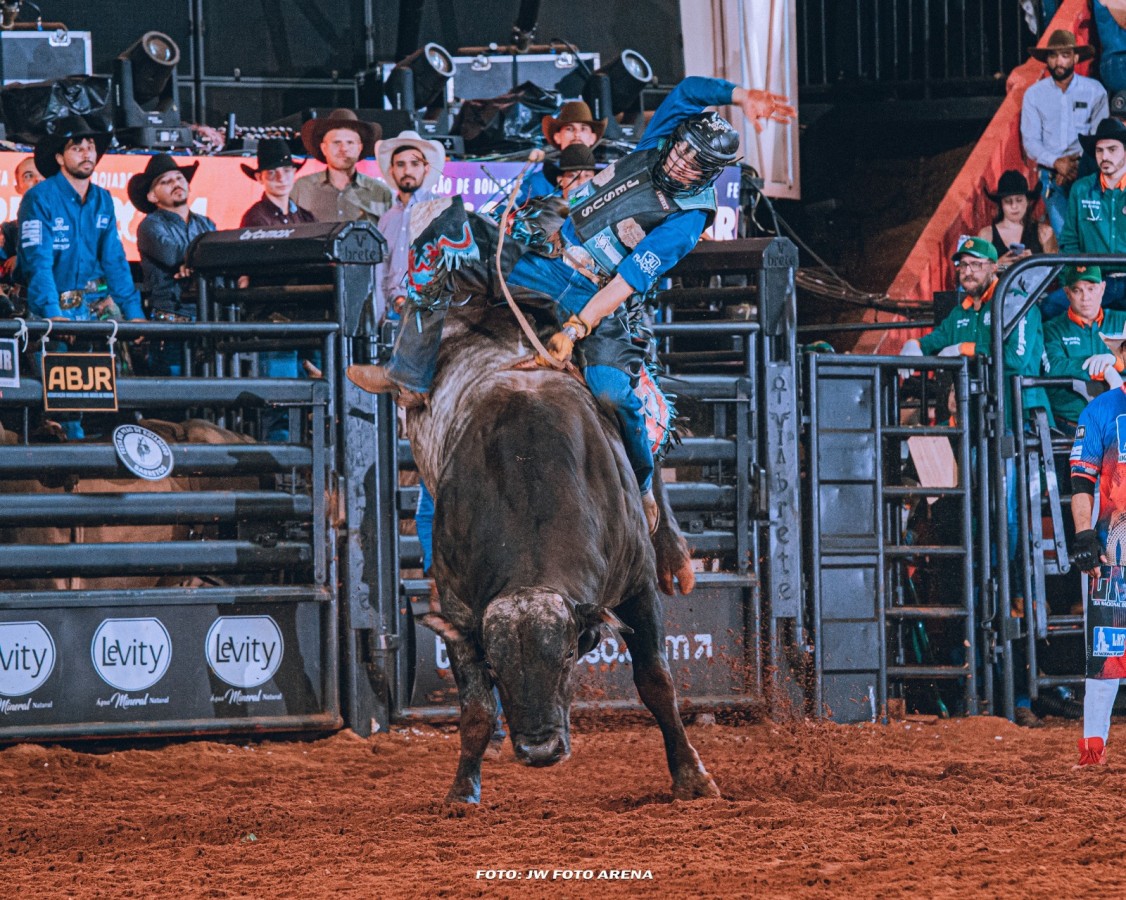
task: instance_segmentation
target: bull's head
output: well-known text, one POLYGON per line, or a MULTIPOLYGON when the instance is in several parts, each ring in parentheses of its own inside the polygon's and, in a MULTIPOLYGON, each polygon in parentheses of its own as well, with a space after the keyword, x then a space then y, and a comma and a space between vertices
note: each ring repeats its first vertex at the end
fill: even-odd
MULTIPOLYGON (((498 596, 486 608, 479 631, 483 662, 497 687, 518 761, 534 766, 550 766, 570 756, 569 715, 576 661, 596 646, 603 625, 630 632, 611 611, 591 604, 578 605, 547 588, 532 588, 498 596)), ((457 627, 438 614, 428 614, 422 621, 449 641, 467 640, 467 629, 457 627)))

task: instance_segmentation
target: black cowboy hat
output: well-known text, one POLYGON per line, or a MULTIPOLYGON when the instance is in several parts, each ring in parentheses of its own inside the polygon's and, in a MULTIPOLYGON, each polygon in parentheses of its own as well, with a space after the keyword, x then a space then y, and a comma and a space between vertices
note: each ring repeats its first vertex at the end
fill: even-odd
POLYGON ((40 138, 36 144, 34 154, 36 168, 45 179, 58 173, 61 168, 55 157, 64 150, 69 141, 80 141, 85 138, 91 138, 95 144, 98 161, 103 156, 112 139, 112 134, 107 131, 95 131, 81 116, 67 116, 54 121, 52 131, 40 138))
POLYGON ((561 173, 587 170, 592 171, 597 168, 592 149, 580 143, 574 143, 561 151, 557 161, 546 161, 543 166, 544 177, 553 185, 557 185, 558 179, 561 173))
POLYGON ((306 160, 296 163, 293 159, 288 142, 279 138, 262 139, 258 144, 257 155, 258 169, 253 168, 245 164, 240 164, 243 171, 248 177, 255 180, 259 172, 290 166, 299 169, 305 164, 306 160))
POLYGON ((310 119, 303 124, 301 131, 302 141, 308 153, 320 162, 326 162, 320 146, 326 134, 332 130, 342 128, 352 130, 360 137, 362 145, 360 158, 365 159, 374 155, 376 142, 382 137, 382 129, 380 125, 359 119, 355 112, 349 109, 340 108, 332 111, 327 117, 310 119))
POLYGON ((1117 140, 1126 148, 1126 126, 1120 120, 1113 116, 1109 116, 1101 121, 1092 135, 1080 135, 1079 140, 1085 152, 1093 155, 1098 142, 1104 140, 1117 140))
POLYGON ((1077 62, 1082 62, 1095 57, 1095 51, 1093 47, 1085 44, 1081 45, 1076 43, 1076 37, 1074 33, 1065 29, 1057 29, 1051 33, 1045 47, 1029 47, 1029 54, 1039 61, 1046 63, 1049 54, 1054 51, 1063 50, 1075 50, 1077 62))
POLYGON ((1042 185, 1037 181, 1034 187, 1030 189, 1024 175, 1016 170, 1008 170, 1003 173, 998 182, 996 192, 985 191, 986 196, 996 204, 1000 205, 1003 199, 1009 196, 1024 195, 1031 204, 1040 196, 1042 185))
POLYGON ((157 207, 146 198, 153 183, 165 174, 174 171, 180 171, 189 184, 200 166, 199 162, 183 167, 178 166, 172 156, 164 153, 151 157, 144 171, 131 177, 127 184, 127 193, 134 208, 146 214, 153 212, 157 207))

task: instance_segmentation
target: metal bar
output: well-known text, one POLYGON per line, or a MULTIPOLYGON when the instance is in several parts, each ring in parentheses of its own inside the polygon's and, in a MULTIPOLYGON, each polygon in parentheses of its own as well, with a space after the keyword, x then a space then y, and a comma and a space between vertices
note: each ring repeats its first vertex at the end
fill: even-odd
POLYGON ((976 715, 978 711, 976 641, 976 624, 973 613, 974 606, 973 537, 973 509, 970 440, 970 398, 968 364, 963 360, 963 364, 955 374, 955 399, 957 420, 963 423, 963 429, 958 441, 959 483, 965 489, 961 506, 961 543, 967 550, 962 559, 962 599, 965 618, 964 644, 969 663, 963 697, 967 715, 976 715))
POLYGON ((278 571, 288 567, 305 567, 311 563, 312 553, 308 543, 283 542, 267 547, 248 541, 170 541, 166 542, 132 542, 128 543, 19 545, 0 546, 0 577, 97 577, 154 574, 192 574, 226 572, 278 571))
MULTIPOLYGON (((885 472, 884 467, 882 429, 885 423, 880 409, 883 405, 884 389, 881 368, 876 368, 872 374, 872 395, 878 406, 874 416, 875 430, 875 457, 873 485, 875 503, 876 551, 877 555, 875 584, 876 588, 876 622, 878 654, 877 707, 872 714, 887 724, 887 709, 889 669, 887 662, 887 608, 889 604, 887 553, 885 524, 887 511, 883 494, 885 472)), ((889 386, 893 393, 898 389, 898 376, 892 372, 892 379, 889 386)), ((900 539, 896 528, 896 542, 900 539)))
POLYGON ((796 328, 797 334, 816 333, 836 333, 907 330, 932 329, 935 325, 934 319, 923 319, 921 320, 910 320, 899 322, 873 323, 835 323, 811 325, 801 325, 796 328))
POLYGON ((811 578, 809 579, 814 633, 814 716, 820 718, 825 716, 824 699, 824 665, 822 641, 822 618, 823 614, 822 577, 824 562, 822 555, 820 500, 820 424, 817 386, 819 379, 819 358, 817 354, 808 354, 806 358, 808 375, 806 381, 808 388, 807 394, 809 458, 807 462, 809 474, 808 495, 809 499, 810 559, 811 578))
POLYGON ((946 488, 914 486, 885 486, 883 493, 885 499, 900 499, 906 497, 920 497, 963 496, 967 493, 968 489, 964 487, 952 487, 946 488))
MULTIPOLYGON (((205 321, 174 323, 160 321, 118 322, 117 336, 121 339, 149 336, 166 337, 240 337, 290 335, 304 337, 319 337, 323 335, 340 333, 340 326, 333 322, 256 323, 252 322, 211 322, 205 321)), ((72 335, 87 337, 110 337, 114 332, 113 323, 88 321, 60 321, 52 321, 51 335, 55 336, 72 335)), ((38 341, 49 330, 44 320, 28 320, 26 324, 30 342, 38 341)), ((12 320, 0 320, 0 336, 15 336, 20 330, 20 325, 12 320)))
MULTIPOLYGON (((315 402, 313 382, 307 379, 183 378, 167 378, 119 378, 116 383, 119 408, 134 409, 152 406, 181 409, 200 406, 255 406, 310 405, 315 402)), ((43 389, 40 380, 22 379, 19 388, 5 388, 0 403, 2 407, 43 406, 43 389)))
POLYGON ((752 303, 756 302, 759 296, 757 289, 754 285, 731 287, 717 287, 669 288, 661 292, 661 301, 672 304, 713 303, 717 302, 737 304, 752 303))
POLYGON ((334 602, 332 592, 324 587, 304 586, 257 585, 253 586, 220 586, 196 588, 180 587, 150 588, 123 588, 88 590, 0 591, 0 609, 75 607, 117 608, 123 607, 184 606, 222 606, 251 603, 294 604, 308 602, 328 605, 334 602))
POLYGON ((887 609, 887 617, 899 619, 918 619, 939 620, 967 618, 968 612, 962 607, 922 606, 893 606, 887 609))
POLYGON ((139 723, 127 721, 116 723, 84 721, 66 724, 29 726, 7 725, 0 729, 0 743, 30 740, 49 741, 68 739, 102 738, 111 736, 186 735, 225 733, 272 733, 304 730, 335 731, 342 727, 343 723, 338 713, 326 712, 318 714, 214 719, 177 719, 139 723))
POLYGON ((654 335, 658 337, 685 335, 723 336, 732 335, 752 335, 757 334, 762 330, 758 322, 750 321, 711 321, 695 322, 653 323, 650 327, 654 335))
MULTIPOLYGON (((291 299, 307 300, 316 299, 332 299, 335 294, 335 287, 331 284, 301 284, 297 285, 253 286, 245 288, 216 288, 214 292, 215 299, 219 302, 234 303, 260 303, 291 299)), ((307 262, 300 265, 306 271, 311 267, 307 262)), ((326 271, 332 264, 326 260, 324 267, 326 271)), ((285 265, 282 261, 278 265, 285 265)))
POLYGON ((886 436, 903 437, 928 436, 928 435, 953 437, 964 434, 966 430, 963 426, 921 426, 892 426, 882 429, 882 434, 886 436))
MULTIPOLYGON (((1037 408, 1036 413, 1037 428, 1040 438, 1041 457, 1044 461, 1045 481, 1048 495, 1049 509, 1054 529, 1054 543, 1059 573, 1066 574, 1070 569, 1070 559, 1066 541, 1059 485, 1055 465, 1055 453, 1045 409, 1037 408)), ((1060 449, 1069 454, 1069 443, 1060 449)))
MULTIPOLYGON (((308 448, 290 444, 171 444, 170 448, 175 462, 174 475, 253 475, 279 472, 294 468, 309 468, 312 464, 312 453, 308 448)), ((105 476, 130 477, 121 464, 111 444, 60 445, 10 446, 0 447, 0 477, 25 479, 60 473, 81 476, 105 476)))
POLYGON ((189 523, 308 519, 314 510, 309 496, 247 491, 185 491, 181 492, 124 493, 0 494, 0 526, 21 526, 133 525, 171 523, 189 523))
POLYGON ((318 584, 325 584, 327 576, 328 534, 326 518, 327 467, 325 443, 325 411, 323 405, 315 405, 312 411, 311 431, 313 463, 311 470, 312 481, 313 531, 313 553, 314 581, 318 584))
POLYGON ((909 679, 940 678, 960 679, 967 676, 969 666, 888 666, 888 676, 903 680, 909 679))
MULTIPOLYGON (((1016 492, 1017 508, 1017 566, 1020 573, 1025 607, 1024 622, 1030 669, 1025 680, 1031 680, 1031 660, 1035 658, 1035 633, 1031 626, 1033 602, 1032 591, 1029 522, 1032 512, 1030 508, 1028 463, 1025 428, 1019 424, 1013 430, 1016 452, 1014 463, 1014 483, 1011 488, 1016 492)), ((1023 397, 1018 379, 1010 379, 1009 385, 1012 397, 1014 422, 1024 423, 1023 397)), ((1004 663, 1008 671, 1006 680, 1014 679, 1016 675, 1011 642, 1004 663)), ((1001 609, 1001 616, 1013 616, 1011 607, 1001 609)), ((1040 517, 1040 500, 1037 494, 1035 516, 1040 517)))
POLYGON ((927 556, 958 557, 963 556, 970 552, 969 548, 952 545, 905 545, 885 548, 885 554, 897 558, 908 558, 916 556, 927 556))

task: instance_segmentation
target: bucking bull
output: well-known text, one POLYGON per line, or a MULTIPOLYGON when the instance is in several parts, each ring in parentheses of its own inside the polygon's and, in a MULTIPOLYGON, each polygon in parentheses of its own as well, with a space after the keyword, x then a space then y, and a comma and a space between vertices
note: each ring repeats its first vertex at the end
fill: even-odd
MULTIPOLYGON (((570 707, 577 660, 596 646, 603 628, 619 631, 630 652, 636 689, 662 731, 676 799, 720 796, 688 738, 678 713, 676 694, 664 653, 663 610, 658 590, 690 592, 694 583, 686 546, 659 487, 663 516, 652 539, 647 533, 637 481, 626 459, 617 425, 578 379, 555 371, 510 368, 532 352, 510 311, 479 296, 447 315, 438 368, 428 406, 407 411, 407 431, 420 473, 436 498, 433 569, 441 606, 421 619, 445 639, 459 694, 461 751, 448 802, 479 802, 482 759, 494 730, 497 687, 517 760, 532 766, 550 766, 570 755, 570 707)), ((542 334, 559 327, 549 312, 529 310, 542 334)))

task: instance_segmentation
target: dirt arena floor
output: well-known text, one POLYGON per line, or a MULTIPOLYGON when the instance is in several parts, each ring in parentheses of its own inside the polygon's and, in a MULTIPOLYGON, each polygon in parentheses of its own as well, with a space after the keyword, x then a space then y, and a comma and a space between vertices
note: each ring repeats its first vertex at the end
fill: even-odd
POLYGON ((480 808, 448 808, 440 802, 454 769, 458 743, 456 731, 418 726, 362 739, 349 731, 313 741, 226 743, 196 741, 145 748, 86 750, 20 744, 0 751, 4 866, 0 895, 7 897, 533 897, 537 896, 812 897, 1021 897, 1121 895, 1120 811, 1126 791, 1126 749, 1105 768, 1072 772, 1078 723, 1058 721, 1038 730, 1023 730, 1001 719, 899 722, 888 726, 778 725, 691 725, 692 739, 725 795, 721 801, 672 802, 658 731, 640 724, 581 723, 574 736, 572 760, 551 770, 518 767, 509 749, 486 764, 480 808), (544 883, 529 883, 538 869, 544 883))

